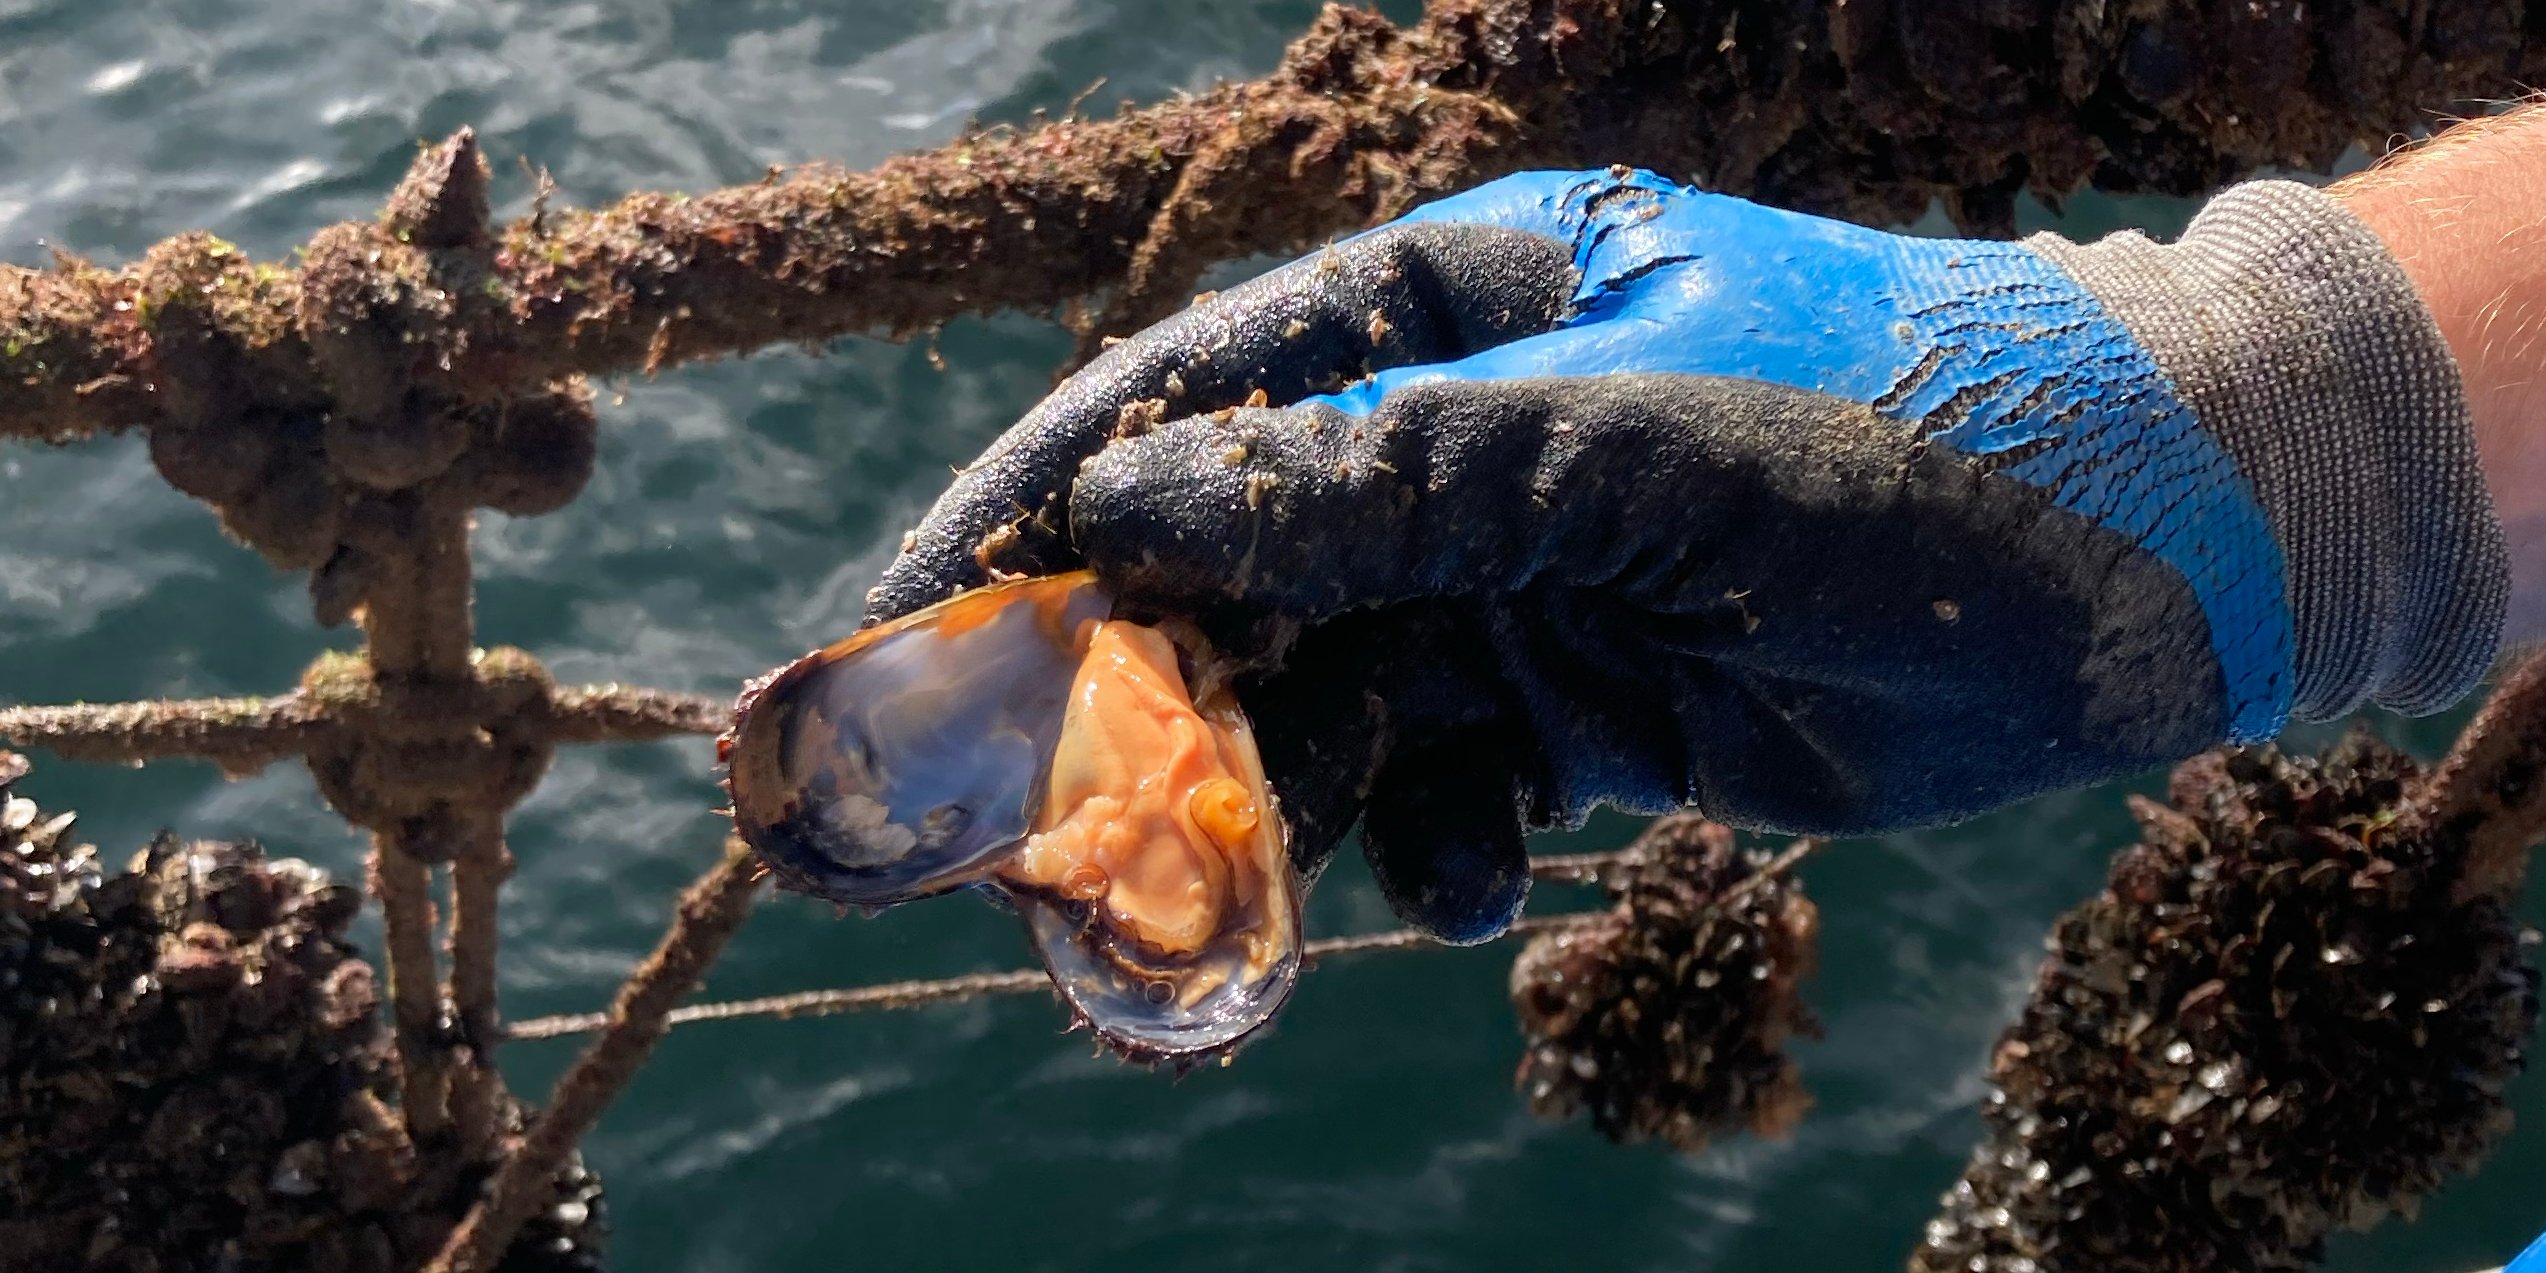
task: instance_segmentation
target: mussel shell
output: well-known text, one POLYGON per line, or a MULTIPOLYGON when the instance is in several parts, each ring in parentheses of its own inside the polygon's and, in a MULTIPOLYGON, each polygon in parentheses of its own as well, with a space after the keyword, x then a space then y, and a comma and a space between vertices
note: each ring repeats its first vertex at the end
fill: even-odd
POLYGON ((986 586, 814 652, 745 691, 727 747, 728 781, 738 830, 790 887, 848 905, 883 906, 972 885, 1029 831, 1057 743, 1073 678, 1094 625, 1111 616, 1114 599, 1087 571, 986 586))
MULTIPOLYGON (((788 887, 844 904, 877 908, 971 886, 1018 911, 1059 992, 1110 1046, 1130 1058, 1184 1063, 1227 1050, 1266 1022, 1290 994, 1300 969, 1302 884, 1286 853, 1287 829, 1265 780, 1248 722, 1224 683, 1209 682, 1191 708, 1207 722, 1232 775, 1245 783, 1262 820, 1246 849, 1249 893, 1232 902, 1236 922, 1199 948, 1176 954, 1150 950, 1101 912, 1104 901, 1074 900, 999 871, 1037 827, 1078 680, 1098 626, 1114 616, 1114 599, 1089 572, 1079 572, 980 588, 810 654, 745 690, 724 749, 736 828, 788 887)), ((1198 634, 1171 635, 1188 689, 1213 657, 1198 634)))
POLYGON ((1135 1060, 1169 1060, 1224 1051, 1266 1023, 1289 996, 1300 970, 1296 924, 1285 925, 1275 939, 1288 948, 1261 971, 1249 974, 1239 951, 1218 944, 1183 964, 1158 964, 1097 920, 1092 903, 1064 901, 1026 892, 1011 895, 1058 989, 1076 1013, 1119 1052, 1135 1060))

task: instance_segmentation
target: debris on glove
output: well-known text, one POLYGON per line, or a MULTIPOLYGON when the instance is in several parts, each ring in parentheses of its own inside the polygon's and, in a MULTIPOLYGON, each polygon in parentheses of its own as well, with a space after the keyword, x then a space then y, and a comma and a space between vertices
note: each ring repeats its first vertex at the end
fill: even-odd
POLYGON ((1654 1139, 1687 1152, 1730 1130, 1782 1136, 1799 1122, 1811 1100, 1784 1048, 1789 1037, 1818 1033, 1797 992, 1816 961, 1818 911, 1790 877, 1762 870, 1768 860, 1736 849, 1732 830, 1685 813, 1651 823, 1604 882, 1615 907, 1593 926, 1540 935, 1521 953, 1512 969, 1511 994, 1528 1042, 1515 1079, 1535 1114, 1561 1120, 1587 1110, 1597 1131, 1620 1143, 1654 1139))

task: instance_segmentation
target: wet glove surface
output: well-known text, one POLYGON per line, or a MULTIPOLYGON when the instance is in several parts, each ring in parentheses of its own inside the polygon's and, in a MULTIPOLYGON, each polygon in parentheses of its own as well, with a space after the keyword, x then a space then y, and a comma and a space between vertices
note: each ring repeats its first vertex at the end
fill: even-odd
POLYGON ((1453 198, 1210 299, 1120 345, 1075 376, 956 481, 870 596, 870 619, 893 617, 1003 571, 1092 564, 1142 604, 1199 617, 1229 645, 1264 651, 1264 670, 1241 685, 1305 866, 1313 870, 1357 816, 1382 886, 1406 918, 1454 941, 1492 936, 1516 913, 1527 883, 1521 828, 1570 824, 1599 803, 1647 813, 1687 805, 1736 825, 1852 833, 1962 818, 2036 793, 2111 778, 2372 700, 2429 710, 2467 690, 2499 640, 2504 566, 2449 357, 2408 284, 2368 231, 2316 191, 2264 182, 2222 195, 2179 243, 1914 240, 1611 172, 1521 174, 1453 198))

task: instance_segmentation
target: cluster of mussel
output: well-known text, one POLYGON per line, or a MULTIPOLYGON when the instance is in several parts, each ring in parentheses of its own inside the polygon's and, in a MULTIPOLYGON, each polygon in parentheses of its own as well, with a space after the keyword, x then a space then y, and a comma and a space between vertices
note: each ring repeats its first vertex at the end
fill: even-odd
POLYGON ((1223 665, 1197 631, 1118 618, 1115 597, 1087 571, 984 586, 810 654, 746 688, 722 748, 737 827, 786 888, 869 909, 962 890, 984 890, 1017 910, 1063 998, 1111 1047, 1128 1058, 1185 1062, 1226 1051, 1272 1016, 1298 975, 1302 885, 1287 856, 1287 835, 1223 665))

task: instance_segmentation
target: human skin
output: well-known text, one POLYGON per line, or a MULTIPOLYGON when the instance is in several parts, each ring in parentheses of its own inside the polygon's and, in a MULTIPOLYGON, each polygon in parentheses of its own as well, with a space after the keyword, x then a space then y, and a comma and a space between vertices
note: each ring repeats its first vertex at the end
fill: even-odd
POLYGON ((2460 367, 2484 477, 2505 533, 2510 556, 2511 594, 2503 639, 2509 647, 2546 641, 2546 365, 2546 164, 2546 105, 2533 104, 2456 126, 2330 188, 2388 246, 2430 310, 2460 367))

